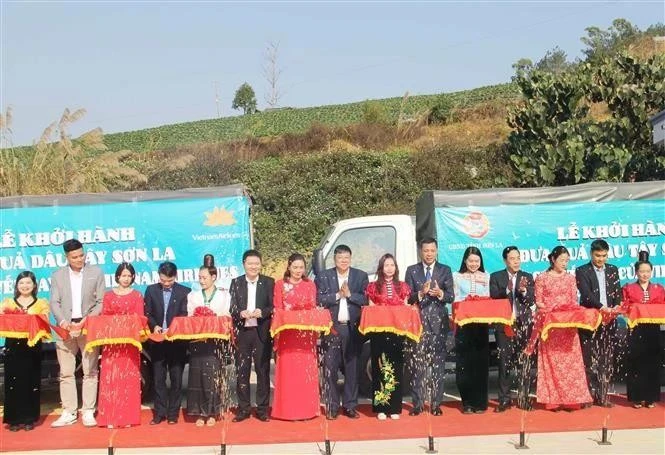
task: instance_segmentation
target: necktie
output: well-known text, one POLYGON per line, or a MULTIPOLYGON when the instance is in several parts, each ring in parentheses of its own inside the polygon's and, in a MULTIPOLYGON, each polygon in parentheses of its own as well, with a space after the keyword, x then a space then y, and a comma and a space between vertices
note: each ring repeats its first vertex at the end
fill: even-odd
POLYGON ((165 331, 168 327, 167 320, 167 314, 172 291, 171 289, 165 289, 163 290, 164 310, 164 317, 162 327, 165 331))
POLYGON ((427 281, 431 280, 431 266, 427 266, 426 268, 425 281, 427 281))

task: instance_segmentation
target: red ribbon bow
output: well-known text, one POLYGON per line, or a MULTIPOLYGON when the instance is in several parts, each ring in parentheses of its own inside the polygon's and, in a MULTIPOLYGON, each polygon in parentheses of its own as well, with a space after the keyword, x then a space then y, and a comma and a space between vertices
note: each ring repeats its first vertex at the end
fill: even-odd
POLYGON ((201 316, 215 316, 215 315, 214 311, 207 307, 203 306, 200 306, 196 307, 192 315, 196 317, 201 316))

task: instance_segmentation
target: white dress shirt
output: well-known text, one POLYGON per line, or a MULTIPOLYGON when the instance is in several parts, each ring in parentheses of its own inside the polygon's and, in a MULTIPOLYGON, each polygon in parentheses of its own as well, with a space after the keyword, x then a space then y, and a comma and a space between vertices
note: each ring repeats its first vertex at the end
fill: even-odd
POLYGON ((71 318, 83 318, 82 307, 82 298, 83 276, 83 271, 76 272, 71 269, 71 267, 68 267, 69 276, 70 282, 70 286, 72 301, 72 311, 71 318))
MULTIPOLYGON (((339 310, 338 315, 338 322, 348 322, 350 318, 349 313, 348 307, 348 303, 346 298, 340 294, 339 310)), ((345 277, 337 273, 338 283, 340 287, 345 280, 348 285, 348 271, 345 277)))
MULTIPOLYGON (((247 280, 247 311, 251 313, 256 310, 256 297, 258 279, 253 282, 247 280)), ((256 318, 249 318, 245 320, 245 327, 258 327, 258 322, 256 318)))
POLYGON ((508 275, 508 286, 507 291, 508 295, 512 297, 512 302, 513 318, 517 317, 517 305, 516 284, 517 273, 512 273, 511 271, 507 271, 508 275))

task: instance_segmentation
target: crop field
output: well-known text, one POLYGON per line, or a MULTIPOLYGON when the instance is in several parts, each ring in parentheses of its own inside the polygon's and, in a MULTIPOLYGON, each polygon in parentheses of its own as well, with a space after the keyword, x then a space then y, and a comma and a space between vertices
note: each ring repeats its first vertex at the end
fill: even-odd
MULTIPOLYGON (((314 122, 332 126, 342 126, 362 121, 364 101, 355 103, 304 108, 285 108, 248 115, 175 124, 141 130, 105 135, 104 140, 110 150, 118 150, 127 149, 135 151, 155 150, 190 144, 228 141, 250 137, 278 136, 283 134, 305 132, 314 122)), ((510 83, 445 94, 412 96, 405 101, 400 97, 374 100, 383 110, 390 121, 396 121, 401 113, 402 119, 423 115, 445 96, 452 108, 466 108, 482 102, 498 99, 514 99, 519 95, 515 86, 510 83)))

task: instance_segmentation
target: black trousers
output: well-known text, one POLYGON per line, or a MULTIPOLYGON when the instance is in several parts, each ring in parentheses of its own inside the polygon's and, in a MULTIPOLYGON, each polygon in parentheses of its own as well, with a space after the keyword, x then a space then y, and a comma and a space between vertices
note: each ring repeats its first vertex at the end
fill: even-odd
POLYGON ((627 397, 630 402, 637 403, 644 401, 648 403, 660 402, 660 371, 664 346, 661 341, 660 328, 658 324, 639 324, 631 331, 629 337, 629 352, 627 358, 627 397))
POLYGON ((424 330, 418 343, 410 342, 409 367, 412 374, 411 389, 413 407, 423 409, 425 401, 429 401, 432 406, 442 405, 444 398, 445 364, 447 355, 446 342, 448 331, 443 331, 437 334, 424 330))
POLYGON ((3 422, 10 425, 34 424, 39 419, 40 413, 41 356, 41 341, 32 347, 28 347, 26 339, 7 338, 5 346, 4 371, 4 387, 5 397, 3 422))
POLYGON ((339 392, 337 388, 337 379, 338 371, 343 364, 344 371, 343 407, 349 410, 354 410, 358 402, 358 376, 359 358, 362 345, 362 339, 356 327, 352 325, 335 323, 333 328, 335 332, 323 338, 324 358, 324 393, 325 401, 328 412, 335 414, 339 411, 340 401, 339 392))
POLYGON ((396 414, 401 414, 403 393, 402 390, 402 382, 404 366, 404 337, 390 333, 377 333, 371 335, 370 340, 371 361, 372 373, 372 394, 373 412, 377 413, 396 414), (374 398, 376 391, 386 386, 381 369, 382 363, 382 356, 392 364, 396 383, 395 388, 390 395, 388 403, 377 403, 374 398))
POLYGON ((607 399, 607 395, 614 371, 614 345, 616 341, 616 326, 612 323, 607 325, 600 325, 595 332, 581 329, 578 331, 581 344, 586 375, 590 393, 595 402, 600 403, 604 403, 607 399))
POLYGON ((461 398, 463 407, 469 407, 480 410, 486 410, 488 405, 488 388, 489 354, 488 325, 471 323, 458 328, 456 334, 456 382, 461 398))
POLYGON ((170 420, 177 420, 181 403, 182 378, 186 357, 187 343, 182 341, 165 341, 160 343, 151 343, 150 349, 153 368, 153 374, 155 390, 154 401, 154 413, 156 418, 166 418, 170 420), (170 390, 167 390, 166 382, 167 374, 168 373, 171 385, 170 390))
POLYGON ((530 391, 531 381, 531 357, 524 354, 523 352, 528 342, 531 332, 532 325, 530 320, 518 318, 512 328, 514 335, 510 337, 506 335, 504 324, 497 324, 493 325, 497 345, 498 355, 498 398, 499 404, 508 405, 511 403, 511 390, 513 382, 513 378, 512 371, 518 368, 522 371, 517 371, 518 387, 518 397, 523 401, 527 398, 530 391), (520 363, 521 359, 526 365, 520 363))
POLYGON ((256 398, 257 414, 268 414, 270 392, 270 363, 272 352, 272 347, 270 339, 262 340, 256 327, 241 327, 238 333, 236 357, 238 411, 249 413, 251 405, 250 398, 250 384, 249 379, 253 361, 257 379, 256 398))

